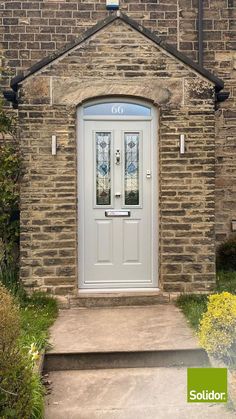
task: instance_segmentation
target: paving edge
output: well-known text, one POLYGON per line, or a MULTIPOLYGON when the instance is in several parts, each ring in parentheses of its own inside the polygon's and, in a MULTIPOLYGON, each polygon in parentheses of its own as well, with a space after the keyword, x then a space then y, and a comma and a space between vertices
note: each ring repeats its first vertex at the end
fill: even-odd
POLYGON ((73 370, 109 369, 120 368, 134 368, 157 367, 186 367, 209 366, 209 360, 206 352, 202 348, 197 349, 171 350, 141 351, 119 352, 102 352, 80 353, 55 353, 51 352, 45 354, 43 369, 44 372, 56 371, 73 370))

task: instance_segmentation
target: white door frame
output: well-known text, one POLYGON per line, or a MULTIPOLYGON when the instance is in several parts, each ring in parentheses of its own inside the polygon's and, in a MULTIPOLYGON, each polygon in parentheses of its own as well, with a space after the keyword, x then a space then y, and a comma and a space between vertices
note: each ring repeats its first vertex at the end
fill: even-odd
POLYGON ((119 97, 100 98, 100 99, 87 101, 82 105, 77 108, 77 121, 76 126, 77 148, 77 201, 78 212, 77 217, 78 223, 77 234, 78 256, 78 287, 80 292, 92 292, 96 293, 113 292, 129 292, 131 291, 136 293, 140 292, 158 290, 159 244, 159 223, 158 200, 159 195, 158 168, 159 159, 158 150, 158 109, 144 100, 119 96, 119 97), (133 289, 129 288, 120 289, 81 289, 81 285, 84 280, 84 245, 84 216, 85 212, 84 205, 84 200, 79 198, 84 196, 84 174, 82 169, 84 163, 82 160, 84 149, 84 120, 117 120, 149 120, 151 131, 151 166, 153 182, 152 183, 152 230, 153 232, 151 266, 154 288, 137 288, 133 289), (98 116, 83 116, 83 110, 85 106, 98 104, 105 102, 122 102, 133 103, 151 107, 151 116, 124 116, 120 115, 108 116, 104 115, 98 116))

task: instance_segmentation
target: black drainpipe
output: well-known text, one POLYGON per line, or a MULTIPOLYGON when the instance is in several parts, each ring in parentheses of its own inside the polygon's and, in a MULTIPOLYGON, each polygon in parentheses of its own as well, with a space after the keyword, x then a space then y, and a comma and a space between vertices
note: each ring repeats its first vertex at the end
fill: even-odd
POLYGON ((198 63, 200 67, 203 67, 203 0, 198 0, 198 63))

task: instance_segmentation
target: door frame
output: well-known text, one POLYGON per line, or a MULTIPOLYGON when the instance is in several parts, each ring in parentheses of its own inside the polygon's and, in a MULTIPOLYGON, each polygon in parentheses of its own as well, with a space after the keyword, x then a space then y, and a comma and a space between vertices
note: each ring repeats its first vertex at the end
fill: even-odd
POLYGON ((114 96, 104 97, 88 100, 77 108, 76 130, 77 164, 77 251, 77 262, 78 288, 80 293, 104 293, 108 292, 112 293, 119 292, 136 292, 134 293, 158 291, 159 279, 158 275, 159 271, 159 211, 158 205, 159 197, 159 173, 158 168, 159 162, 158 131, 158 125, 159 115, 158 108, 154 106, 150 102, 132 97, 114 96), (152 232, 153 230, 152 245, 151 266, 154 288, 122 288, 117 289, 113 288, 107 289, 82 289, 81 285, 84 281, 84 222, 84 200, 79 198, 84 196, 84 175, 83 171, 84 135, 84 120, 89 120, 93 121, 100 120, 104 121, 108 120, 112 121, 127 120, 125 121, 143 120, 150 121, 151 143, 151 165, 153 182, 152 183, 152 194, 151 210, 152 216, 152 232), (122 102, 133 103, 150 107, 151 109, 151 116, 123 116, 118 115, 84 116, 83 111, 84 107, 109 102, 122 102))

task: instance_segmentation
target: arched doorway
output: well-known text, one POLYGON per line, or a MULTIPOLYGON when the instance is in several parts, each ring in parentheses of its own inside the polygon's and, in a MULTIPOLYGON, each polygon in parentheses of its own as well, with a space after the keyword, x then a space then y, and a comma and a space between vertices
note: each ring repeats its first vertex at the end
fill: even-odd
POLYGON ((157 198, 158 194, 157 179, 157 126, 156 109, 148 103, 138 100, 124 99, 119 97, 88 102, 78 109, 78 210, 79 230, 78 234, 79 250, 79 290, 110 291, 153 289, 157 287, 157 255, 158 251, 157 214, 157 198))

